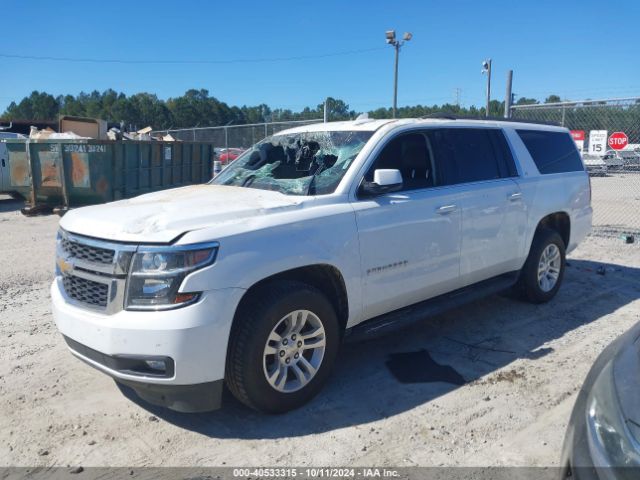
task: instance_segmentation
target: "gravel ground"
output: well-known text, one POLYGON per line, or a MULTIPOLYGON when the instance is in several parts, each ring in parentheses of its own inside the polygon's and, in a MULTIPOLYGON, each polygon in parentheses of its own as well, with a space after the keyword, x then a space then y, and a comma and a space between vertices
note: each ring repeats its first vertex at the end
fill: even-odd
POLYGON ((593 196, 592 201, 594 208, 594 232, 599 234, 612 235, 622 231, 640 233, 640 187, 640 171, 621 173, 611 173, 603 177, 591 177, 593 196))
MULTIPOLYGON (((222 410, 207 414, 183 415, 128 400, 110 379, 71 356, 56 329, 49 308, 49 284, 52 277, 57 216, 25 217, 18 212, 22 204, 0 195, 0 230, 3 252, 0 263, 0 465, 9 466, 266 466, 320 466, 557 465, 566 423, 577 392, 593 360, 608 343, 640 319, 640 245, 623 245, 620 240, 591 237, 570 256, 565 282, 554 302, 538 307, 497 295, 427 320, 412 328, 375 341, 346 345, 339 357, 337 370, 323 392, 307 406, 284 416, 264 416, 248 410, 227 396, 222 410), (387 365, 390 354, 426 350, 437 364, 452 367, 443 373, 463 376, 464 385, 439 382, 401 383, 387 365)), ((431 375, 437 369, 413 372, 431 375)))

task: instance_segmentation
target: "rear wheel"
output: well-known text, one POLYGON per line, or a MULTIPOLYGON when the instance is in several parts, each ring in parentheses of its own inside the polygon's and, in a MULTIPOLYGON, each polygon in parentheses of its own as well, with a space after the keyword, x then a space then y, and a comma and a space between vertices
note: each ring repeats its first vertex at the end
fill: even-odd
POLYGON ((282 413, 299 407, 312 398, 322 387, 329 375, 337 354, 340 338, 339 324, 334 310, 328 299, 318 289, 299 282, 285 281, 264 286, 244 302, 237 315, 232 331, 227 361, 226 381, 232 393, 242 402, 254 409, 270 413, 282 413))
POLYGON ((537 231, 532 244, 529 255, 521 272, 520 278, 517 287, 531 303, 543 303, 552 299, 559 289, 563 278, 565 266, 565 246, 562 237, 554 230, 544 228, 537 231))

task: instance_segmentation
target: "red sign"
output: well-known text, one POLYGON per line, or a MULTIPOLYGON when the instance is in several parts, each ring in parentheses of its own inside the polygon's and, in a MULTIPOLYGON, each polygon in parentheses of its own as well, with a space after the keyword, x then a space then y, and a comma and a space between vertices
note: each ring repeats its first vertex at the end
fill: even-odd
POLYGON ((585 139, 585 132, 582 130, 571 130, 570 132, 572 136, 575 141, 584 141, 585 139))
POLYGON ((609 147, 615 150, 621 150, 628 145, 628 139, 627 135, 623 132, 614 132, 609 136, 608 143, 609 147))

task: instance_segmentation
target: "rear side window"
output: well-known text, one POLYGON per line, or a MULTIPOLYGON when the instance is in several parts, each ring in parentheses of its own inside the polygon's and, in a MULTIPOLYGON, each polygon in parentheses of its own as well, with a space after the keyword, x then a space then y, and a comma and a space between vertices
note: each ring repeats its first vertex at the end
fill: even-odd
POLYGON ((506 153, 502 151, 497 135, 502 133, 493 129, 471 128, 446 128, 429 130, 427 134, 435 159, 439 185, 450 185, 464 183, 490 180, 513 176, 510 168, 505 157, 506 153))
POLYGON ((581 171, 584 169, 580 156, 573 140, 568 133, 552 131, 530 130, 516 130, 518 134, 528 150, 541 174, 549 174, 566 172, 581 171))

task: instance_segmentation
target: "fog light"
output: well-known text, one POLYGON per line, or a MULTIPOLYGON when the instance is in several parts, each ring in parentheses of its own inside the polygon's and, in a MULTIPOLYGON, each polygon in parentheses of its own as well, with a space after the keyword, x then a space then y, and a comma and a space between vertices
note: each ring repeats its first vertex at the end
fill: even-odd
POLYGON ((164 361, 156 360, 145 360, 146 365, 151 369, 154 370, 164 372, 166 369, 165 363, 164 361))

